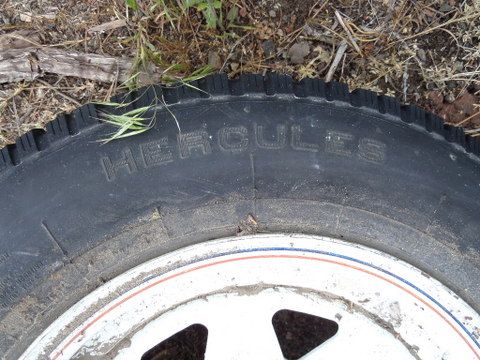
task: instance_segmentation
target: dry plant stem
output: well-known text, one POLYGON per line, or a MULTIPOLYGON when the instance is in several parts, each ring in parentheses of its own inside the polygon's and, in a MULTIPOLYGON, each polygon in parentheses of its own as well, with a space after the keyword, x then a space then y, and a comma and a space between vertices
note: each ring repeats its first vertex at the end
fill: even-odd
POLYGON ((460 22, 474 18, 478 18, 480 15, 480 11, 475 11, 474 13, 458 18, 453 18, 447 21, 446 22, 425 30, 421 32, 402 38, 397 41, 403 41, 412 39, 421 36, 425 35, 429 33, 438 29, 443 28, 454 23, 456 23, 460 22))
POLYGON ((348 46, 347 42, 344 39, 340 44, 338 48, 334 59, 326 76, 325 80, 326 82, 330 82, 333 78, 333 76, 342 58, 343 57, 348 46))
POLYGON ((232 56, 237 46, 240 45, 243 40, 250 34, 246 34, 236 41, 234 45, 231 47, 230 51, 221 67, 219 71, 222 72, 224 69, 227 63, 232 56))
POLYGON ((329 1, 329 0, 324 1, 320 0, 318 0, 312 7, 309 12, 308 14, 308 18, 314 18, 328 5, 329 1), (313 9, 317 7, 319 3, 320 3, 323 2, 321 6, 312 14, 313 9))
POLYGON ((350 30, 346 25, 343 20, 343 19, 340 14, 336 9, 335 11, 335 15, 339 23, 345 31, 352 45, 359 54, 362 55, 361 49, 358 46, 350 30))
MULTIPOLYGON (((330 28, 322 24, 319 24, 320 26, 326 30, 326 31, 331 33, 343 40, 346 41, 346 38, 339 33, 333 30, 333 28, 330 28)), ((331 44, 334 45, 334 44, 335 43, 331 44)))
POLYGON ((88 33, 93 34, 97 33, 101 33, 119 28, 124 27, 127 25, 126 21, 122 19, 118 19, 112 21, 101 24, 93 27, 87 30, 88 33))
POLYGON ((457 126, 461 126, 477 116, 480 116, 480 111, 477 111, 477 112, 471 115, 459 122, 454 124, 452 123, 447 123, 445 124, 457 126))
POLYGON ((47 82, 44 81, 40 79, 38 79, 38 83, 39 82, 55 92, 59 95, 63 97, 65 99, 71 102, 77 106, 78 107, 82 106, 81 105, 81 103, 69 96, 60 91, 59 88, 53 86, 47 82))

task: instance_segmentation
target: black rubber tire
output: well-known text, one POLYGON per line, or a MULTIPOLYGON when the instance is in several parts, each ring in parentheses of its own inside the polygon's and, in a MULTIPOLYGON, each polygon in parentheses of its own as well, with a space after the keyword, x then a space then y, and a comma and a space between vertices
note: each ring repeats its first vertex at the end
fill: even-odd
POLYGON ((312 80, 295 83, 288 77, 246 75, 235 81, 218 74, 195 83, 202 92, 189 87, 168 88, 152 87, 129 95, 129 100, 135 100, 126 110, 150 104, 153 99, 162 95, 181 125, 181 136, 170 113, 163 106, 158 109, 155 127, 146 133, 101 145, 98 141, 113 130, 98 120, 101 108, 89 104, 48 124, 47 131, 34 131, 21 137, 16 144, 3 149, 0 159, 0 345, 4 358, 15 359, 51 321, 87 293, 114 276, 146 260, 186 245, 243 232, 297 232, 328 235, 368 245, 406 260, 447 285, 479 312, 480 306, 480 143, 460 129, 444 125, 439 118, 411 106, 401 106, 394 99, 359 90, 349 93, 345 85, 312 80), (258 228, 252 229, 244 224, 249 213, 258 220, 258 228))

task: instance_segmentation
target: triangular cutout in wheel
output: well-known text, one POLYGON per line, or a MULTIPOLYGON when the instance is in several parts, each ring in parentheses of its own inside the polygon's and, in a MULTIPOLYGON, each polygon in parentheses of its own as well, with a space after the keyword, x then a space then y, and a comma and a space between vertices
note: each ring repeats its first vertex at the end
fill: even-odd
POLYGON ((276 312, 272 319, 272 323, 280 346, 284 357, 288 360, 294 360, 299 359, 335 335, 338 330, 338 324, 334 321, 320 317, 290 310, 285 309, 276 312))
POLYGON ((193 324, 164 340, 143 354, 140 360, 203 360, 205 355, 208 334, 208 330, 204 325, 198 324, 193 324))

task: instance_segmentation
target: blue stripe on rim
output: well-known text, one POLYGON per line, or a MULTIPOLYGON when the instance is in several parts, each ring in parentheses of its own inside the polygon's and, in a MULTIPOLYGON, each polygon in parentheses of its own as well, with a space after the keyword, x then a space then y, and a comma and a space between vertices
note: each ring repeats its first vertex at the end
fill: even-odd
POLYGON ((194 261, 186 263, 185 265, 190 265, 198 262, 220 257, 225 256, 244 253, 278 251, 302 252, 320 254, 343 259, 358 263, 375 269, 384 273, 402 282, 412 288, 426 297, 438 306, 456 322, 475 344, 480 350, 480 344, 475 337, 448 309, 427 293, 407 280, 387 270, 381 268, 373 264, 352 257, 325 251, 303 248, 273 247, 271 248, 257 248, 237 250, 229 252, 225 252, 201 258, 198 258, 194 261))

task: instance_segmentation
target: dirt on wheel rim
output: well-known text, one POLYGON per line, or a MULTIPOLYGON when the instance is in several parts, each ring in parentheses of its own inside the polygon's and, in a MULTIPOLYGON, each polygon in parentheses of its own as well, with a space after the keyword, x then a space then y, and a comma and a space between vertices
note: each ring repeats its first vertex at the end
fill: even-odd
POLYGON ((346 82, 351 89, 364 88, 395 97, 406 103, 414 103, 440 116, 448 123, 462 125, 477 136, 480 123, 480 68, 480 6, 478 1, 437 0, 433 1, 381 0, 302 1, 288 0, 155 1, 125 0, 74 1, 70 0, 5 0, 0 7, 0 146, 14 142, 17 137, 33 128, 41 128, 59 113, 72 111, 80 105, 92 101, 105 101, 126 85, 133 87, 150 80, 167 83, 198 78, 212 72, 224 72, 233 78, 244 72, 265 73, 271 71, 292 75, 296 80, 311 77, 346 82), (106 64, 101 73, 81 67, 90 62, 106 64))

